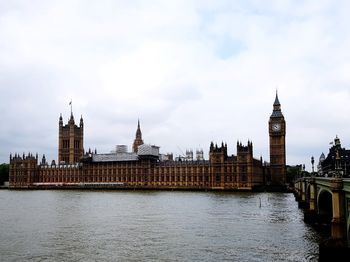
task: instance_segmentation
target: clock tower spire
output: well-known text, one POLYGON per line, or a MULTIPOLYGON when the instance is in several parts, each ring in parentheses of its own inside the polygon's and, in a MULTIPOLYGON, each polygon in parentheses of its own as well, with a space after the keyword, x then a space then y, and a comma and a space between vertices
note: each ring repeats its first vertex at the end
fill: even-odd
POLYGON ((270 117, 269 122, 269 127, 270 149, 270 172, 271 176, 270 183, 273 185, 284 185, 286 181, 286 147, 285 143, 286 127, 286 123, 284 117, 282 113, 277 91, 275 99, 273 106, 273 111, 270 117))

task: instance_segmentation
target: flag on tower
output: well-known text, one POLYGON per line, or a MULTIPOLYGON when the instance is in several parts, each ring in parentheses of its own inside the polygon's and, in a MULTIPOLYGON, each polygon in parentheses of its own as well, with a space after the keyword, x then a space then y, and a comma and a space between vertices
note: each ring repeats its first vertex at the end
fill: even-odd
POLYGON ((72 107, 72 99, 69 103, 71 110, 71 116, 73 116, 72 107))

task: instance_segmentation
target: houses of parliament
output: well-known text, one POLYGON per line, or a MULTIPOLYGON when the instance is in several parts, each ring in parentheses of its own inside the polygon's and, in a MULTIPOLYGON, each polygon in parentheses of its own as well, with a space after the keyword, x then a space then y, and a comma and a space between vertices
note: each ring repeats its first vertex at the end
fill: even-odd
POLYGON ((204 160, 202 151, 197 151, 195 158, 192 151, 186 152, 186 156, 173 159, 172 155, 161 155, 157 146, 144 144, 140 125, 138 121, 135 139, 132 148, 132 152, 128 152, 126 145, 117 146, 114 152, 102 154, 89 150, 84 152, 84 123, 82 118, 77 126, 72 111, 68 123, 64 126, 62 114, 59 119, 58 146, 58 161, 48 163, 44 155, 40 161, 37 154, 20 155, 18 154, 10 155, 9 187, 15 189, 86 188, 117 189, 152 189, 185 190, 253 190, 260 188, 266 185, 273 185, 280 186, 285 184, 286 174, 286 147, 285 143, 286 125, 277 93, 273 106, 273 110, 268 123, 270 154, 270 163, 263 162, 262 158, 256 159, 253 155, 253 144, 250 140, 245 146, 239 141, 236 146, 236 155, 227 155, 227 144, 222 143, 218 145, 211 142, 209 149, 209 160, 204 160))

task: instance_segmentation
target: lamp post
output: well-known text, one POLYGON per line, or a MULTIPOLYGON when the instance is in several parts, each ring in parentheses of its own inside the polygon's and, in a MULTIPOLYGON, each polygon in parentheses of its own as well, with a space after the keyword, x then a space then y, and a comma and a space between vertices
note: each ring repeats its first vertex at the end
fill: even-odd
POLYGON ((312 169, 312 174, 311 175, 315 174, 314 173, 314 158, 312 155, 311 159, 312 169))

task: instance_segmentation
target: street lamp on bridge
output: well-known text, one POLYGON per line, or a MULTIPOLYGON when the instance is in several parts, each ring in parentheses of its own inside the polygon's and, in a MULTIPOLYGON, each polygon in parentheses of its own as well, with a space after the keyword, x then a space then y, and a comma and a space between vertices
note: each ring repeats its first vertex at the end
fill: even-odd
POLYGON ((335 166, 335 177, 339 177, 338 178, 343 176, 342 171, 340 160, 341 159, 340 156, 338 148, 336 151, 335 166))

